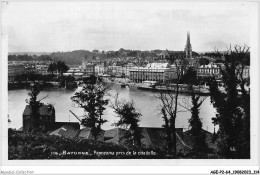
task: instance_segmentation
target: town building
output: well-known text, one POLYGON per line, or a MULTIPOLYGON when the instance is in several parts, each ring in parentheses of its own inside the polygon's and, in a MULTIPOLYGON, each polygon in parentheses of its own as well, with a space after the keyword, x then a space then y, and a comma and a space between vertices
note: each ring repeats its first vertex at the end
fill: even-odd
POLYGON ((84 60, 82 61, 82 65, 77 67, 78 66, 71 66, 69 70, 65 73, 62 74, 65 76, 72 76, 76 78, 79 78, 87 76, 96 75, 95 73, 96 73, 95 69, 96 65, 92 63, 89 63, 84 60))
POLYGON ((163 83, 164 82, 166 77, 170 75, 165 76, 165 72, 169 70, 170 68, 169 64, 167 63, 150 63, 145 67, 135 67, 130 70, 130 79, 135 82, 151 81, 155 81, 159 83, 163 83))
POLYGON ((99 64, 95 66, 95 71, 96 75, 102 75, 107 73, 107 71, 105 70, 107 70, 105 66, 100 64, 99 64))
POLYGON ((35 64, 28 64, 24 66, 26 67, 25 68, 24 73, 27 74, 37 74, 38 72, 35 66, 35 64))
POLYGON ((95 65, 91 63, 88 63, 84 60, 83 60, 81 68, 82 70, 81 71, 85 77, 86 76, 95 75, 95 65))
MULTIPOLYGON (((164 82, 167 83, 171 83, 171 80, 173 80, 177 78, 177 69, 175 65, 171 65, 171 67, 170 68, 165 70, 164 75, 164 82)), ((183 73, 184 75, 184 70, 183 73)))
POLYGON ((17 75, 21 75, 25 73, 25 67, 24 65, 12 64, 8 64, 8 81, 13 81, 17 75))
POLYGON ((123 69, 122 64, 117 63, 119 62, 115 62, 110 66, 107 68, 109 69, 108 73, 113 76, 120 77, 123 75, 123 69))
POLYGON ((128 63, 124 65, 123 68, 122 72, 123 76, 127 77, 128 79, 130 76, 130 70, 132 70, 134 66, 134 64, 132 63, 128 63))
MULTIPOLYGON (((236 69, 242 72, 242 77, 243 79, 247 79, 250 78, 250 66, 243 66, 243 69, 242 66, 240 66, 236 69)), ((240 79, 241 79, 241 77, 237 77, 240 79)))
POLYGON ((72 76, 76 78, 79 78, 85 74, 83 73, 81 68, 77 67, 72 67, 65 73, 62 74, 65 76, 72 76))
POLYGON ((221 67, 218 65, 214 64, 211 64, 207 65, 202 65, 197 68, 196 73, 197 71, 197 76, 202 77, 210 77, 215 76, 217 78, 221 78, 221 71, 220 73, 221 67))
POLYGON ((48 70, 48 68, 49 66, 45 64, 41 65, 36 65, 35 67, 38 74, 45 75, 51 74, 48 70))
MULTIPOLYGON (((39 112, 39 124, 40 126, 43 130, 50 129, 52 128, 55 122, 55 110, 53 105, 44 105, 40 107, 39 112)), ((34 128, 34 124, 35 120, 34 116, 32 116, 32 112, 30 107, 31 106, 27 105, 26 106, 23 113, 23 131, 28 131, 33 128, 34 128)))
POLYGON ((51 132, 49 135, 53 135, 62 137, 68 139, 74 139, 78 136, 79 128, 78 129, 71 126, 65 125, 63 126, 62 126, 59 128, 51 132))
MULTIPOLYGON (((196 70, 197 72, 197 76, 202 77, 210 77, 215 76, 217 78, 222 78, 221 69, 225 69, 223 63, 211 63, 207 65, 203 65, 199 66, 196 70)), ((237 66, 236 69, 236 71, 238 71, 242 72, 242 77, 244 79, 248 79, 250 76, 250 66, 243 66, 243 69, 242 66, 237 66)), ((240 79, 241 77, 238 73, 238 79, 240 79)))
MULTIPOLYGON (((60 131, 57 130, 63 130, 60 128, 65 128, 67 127, 74 128, 74 130, 79 130, 80 128, 80 124, 77 122, 56 122, 55 109, 53 105, 47 104, 49 105, 44 105, 40 107, 39 112, 39 121, 40 129, 43 131, 48 132, 52 132, 56 133, 60 131)), ((34 121, 35 119, 33 115, 32 117, 32 112, 30 106, 28 105, 26 105, 23 114, 23 126, 18 130, 21 131, 29 131, 34 128, 34 121)), ((51 134, 54 135, 56 134, 51 134)))

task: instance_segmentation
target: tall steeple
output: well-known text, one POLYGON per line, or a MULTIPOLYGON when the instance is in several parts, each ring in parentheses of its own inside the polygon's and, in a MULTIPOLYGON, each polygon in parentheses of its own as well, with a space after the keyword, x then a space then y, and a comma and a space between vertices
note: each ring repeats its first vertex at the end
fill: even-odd
POLYGON ((184 50, 186 54, 186 58, 190 58, 191 60, 192 56, 192 47, 190 43, 190 33, 188 30, 187 34, 187 38, 186 45, 184 50))
POLYGON ((188 30, 187 35, 187 40, 186 45, 190 45, 190 32, 188 30))

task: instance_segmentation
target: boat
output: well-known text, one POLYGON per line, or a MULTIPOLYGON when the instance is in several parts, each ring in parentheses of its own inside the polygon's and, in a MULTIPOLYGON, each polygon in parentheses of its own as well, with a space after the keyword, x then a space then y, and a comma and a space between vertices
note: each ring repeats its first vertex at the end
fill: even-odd
MULTIPOLYGON (((158 92, 176 92, 177 85, 175 84, 171 84, 167 86, 163 85, 157 85, 153 84, 147 85, 148 84, 144 84, 139 86, 138 85, 137 89, 142 90, 158 92)), ((210 93, 209 89, 202 87, 197 86, 193 86, 193 88, 196 94, 201 95, 209 95, 210 93)), ((187 94, 191 92, 189 86, 185 84, 178 84, 179 88, 178 89, 180 93, 185 93, 187 94)))

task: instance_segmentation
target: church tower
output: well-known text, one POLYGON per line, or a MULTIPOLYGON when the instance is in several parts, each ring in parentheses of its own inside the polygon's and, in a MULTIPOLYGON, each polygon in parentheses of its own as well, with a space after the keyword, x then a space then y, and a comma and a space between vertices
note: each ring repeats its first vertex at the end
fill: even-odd
POLYGON ((190 43, 190 34, 188 30, 187 34, 187 38, 186 45, 184 50, 186 55, 186 59, 190 59, 188 58, 192 59, 192 47, 190 43))

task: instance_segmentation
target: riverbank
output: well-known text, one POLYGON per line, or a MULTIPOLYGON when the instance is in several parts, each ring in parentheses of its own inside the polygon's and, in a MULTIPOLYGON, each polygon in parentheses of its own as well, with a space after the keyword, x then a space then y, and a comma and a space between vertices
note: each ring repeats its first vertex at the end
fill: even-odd
MULTIPOLYGON (((18 82, 20 83, 15 82, 11 83, 9 81, 8 86, 8 91, 11 90, 27 89, 29 89, 30 85, 30 82, 18 82)), ((58 86, 56 86, 52 83, 50 82, 47 82, 43 83, 39 83, 45 88, 43 89, 49 88, 47 89, 52 88, 58 88, 58 86)))

